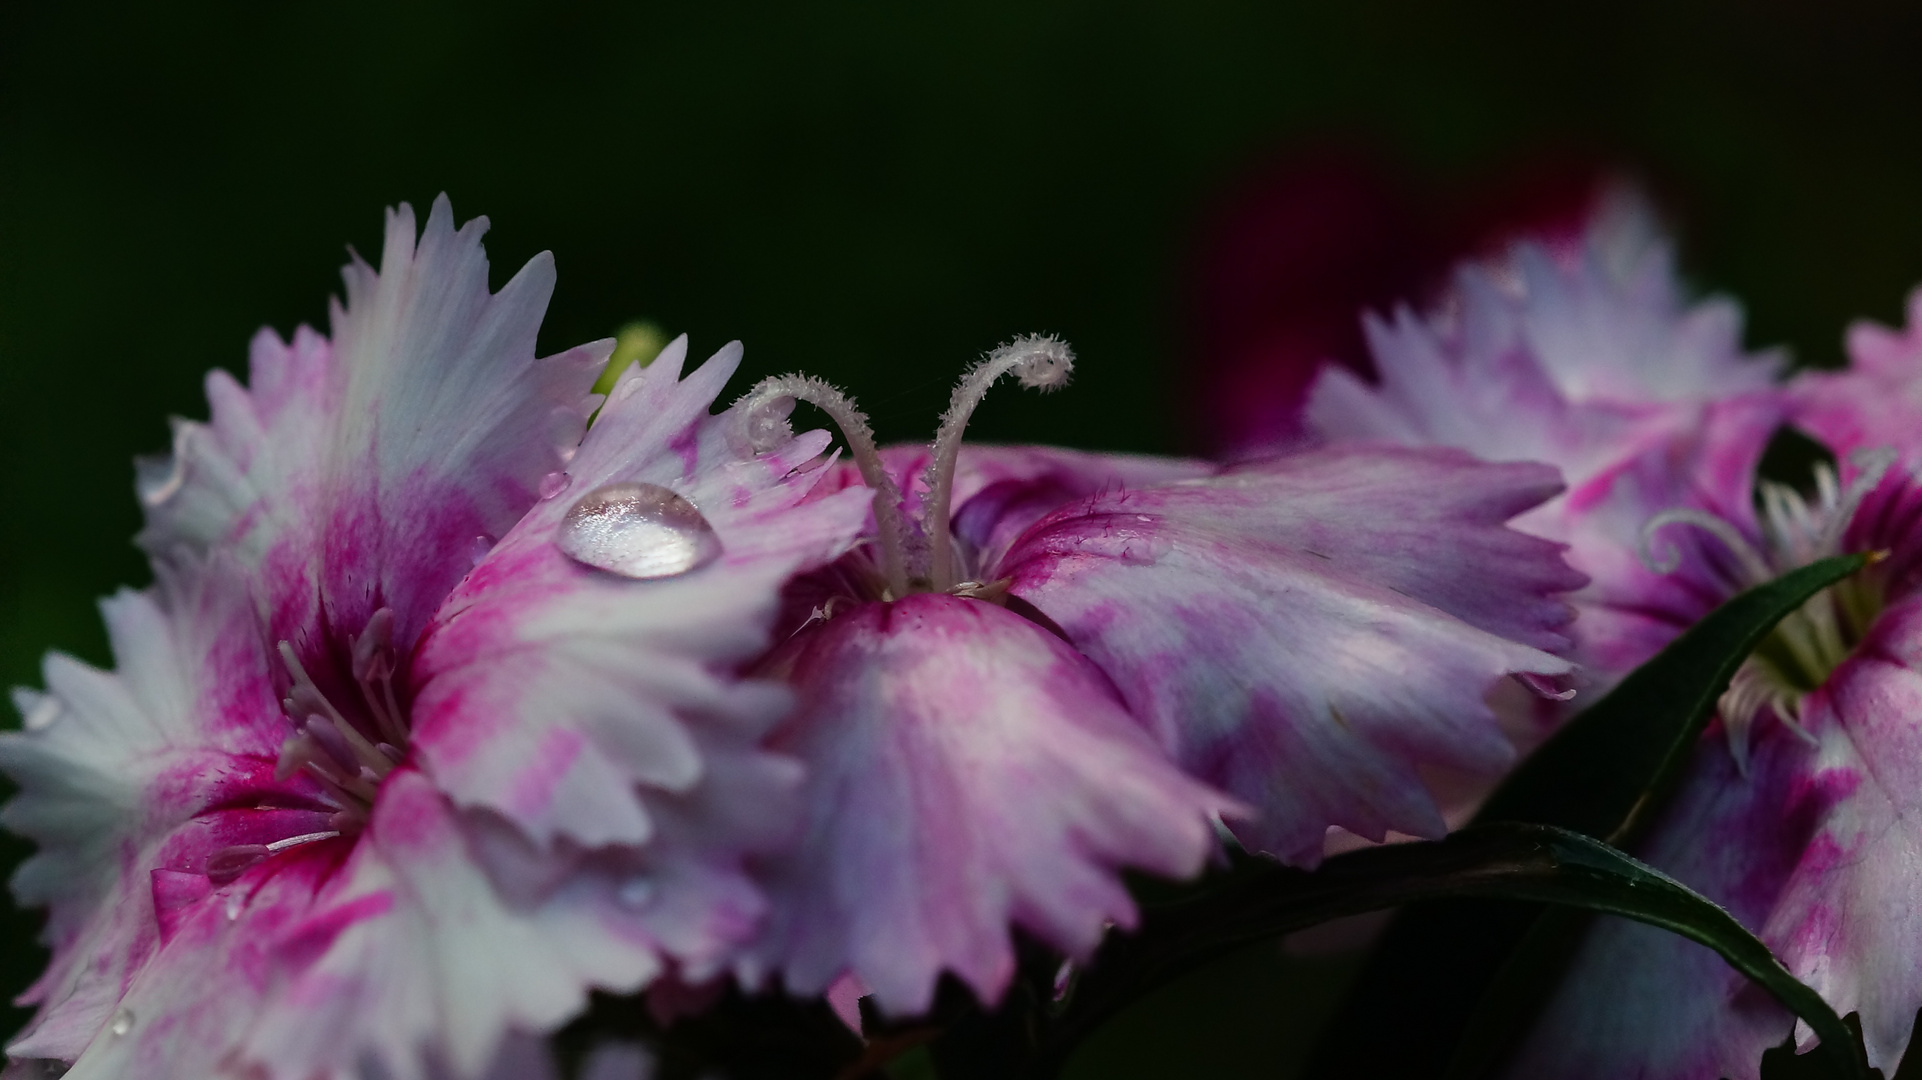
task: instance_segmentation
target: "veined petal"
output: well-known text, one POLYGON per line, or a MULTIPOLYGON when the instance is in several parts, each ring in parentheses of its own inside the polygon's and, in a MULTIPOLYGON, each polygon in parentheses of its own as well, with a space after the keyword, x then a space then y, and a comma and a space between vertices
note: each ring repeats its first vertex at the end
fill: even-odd
POLYGON ((1131 719, 1100 672, 1047 631, 998 606, 940 594, 917 594, 892 603, 861 606, 796 635, 768 660, 768 670, 791 679, 802 704, 771 742, 809 767, 802 838, 793 849, 762 864, 771 903, 768 927, 740 966, 748 982, 777 971, 788 989, 817 994, 847 972, 864 982, 891 1013, 925 1010, 938 975, 950 970, 988 1001, 1000 997, 1015 969, 1009 924, 1018 925, 1076 957, 1090 954, 1108 922, 1132 927, 1136 911, 1116 873, 1124 865, 1179 878, 1197 872, 1214 847, 1211 817, 1236 810, 1232 801, 1181 775, 1131 719))
POLYGON ((652 800, 688 798, 704 782, 740 784, 715 824, 763 819, 750 834, 780 833, 792 818, 781 797, 795 782, 793 765, 759 750, 757 742, 789 703, 785 692, 770 683, 739 683, 731 671, 766 649, 783 582, 797 571, 833 560, 853 545, 868 507, 866 488, 811 498, 828 436, 811 431, 760 457, 741 457, 729 449, 726 418, 706 410, 740 361, 739 345, 731 345, 683 381, 684 339, 679 339, 651 365, 617 385, 566 474, 565 489, 532 509, 454 591, 415 656, 414 743, 433 776, 459 804, 498 810, 544 843, 562 835, 584 844, 644 843, 654 835, 652 800), (721 555, 712 564, 661 580, 631 580, 573 561, 555 543, 575 500, 615 482, 649 483, 670 489, 696 506, 720 541, 721 555))
POLYGON ((437 199, 417 243, 412 208, 389 212, 380 273, 356 259, 345 268, 346 302, 332 305, 332 342, 303 327, 286 346, 266 330, 253 343, 249 389, 217 370, 207 381, 214 416, 207 424, 177 423, 173 459, 144 466, 141 487, 149 518, 140 543, 159 560, 220 545, 235 552, 250 580, 271 640, 290 640, 319 680, 331 674, 323 626, 356 633, 381 606, 395 611, 395 640, 405 652, 445 594, 466 572, 474 538, 502 536, 535 500, 541 478, 561 465, 585 426, 587 392, 611 341, 536 360, 534 340, 555 281, 551 256, 538 255, 496 294, 488 291, 484 217, 457 229, 445 196, 437 199))
POLYGON ((1506 529, 1502 523, 1559 490, 1552 470, 1537 466, 1488 466, 1454 452, 1347 449, 1296 455, 1205 479, 1093 497, 1056 511, 1019 539, 994 575, 1012 576, 1011 592, 1051 618, 1115 683, 1129 709, 1188 771, 1257 807, 1257 817, 1234 827, 1246 842, 1293 862, 1313 865, 1332 824, 1379 840, 1388 829, 1433 837, 1443 822, 1419 775, 1424 764, 1491 773, 1514 756, 1483 696, 1505 674, 1566 674, 1571 665, 1543 650, 1563 647, 1569 609, 1554 596, 1584 581, 1559 559, 1559 546, 1506 529))

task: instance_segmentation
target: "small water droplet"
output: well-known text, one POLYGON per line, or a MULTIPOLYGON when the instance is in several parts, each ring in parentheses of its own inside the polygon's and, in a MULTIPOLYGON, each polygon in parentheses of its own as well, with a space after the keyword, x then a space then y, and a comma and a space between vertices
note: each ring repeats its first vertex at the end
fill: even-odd
POLYGON ((109 1026, 109 1032, 116 1037, 126 1036, 132 1029, 135 1021, 134 1015, 129 1009, 123 1008, 114 1014, 109 1026))
POLYGON ((567 489, 571 483, 571 479, 565 472, 549 472, 542 477, 539 483, 538 492, 543 500, 555 498, 567 489))
POLYGON ((637 876, 629 879, 620 886, 617 892, 617 898, 621 905, 627 908, 637 910, 646 906, 652 900, 654 892, 654 883, 646 877, 637 876))
POLYGON ((482 533, 474 537, 470 543, 469 554, 471 565, 478 565, 492 549, 496 542, 495 538, 482 533))
POLYGON ((564 554, 586 565, 632 579, 657 579, 688 573, 714 561, 722 552, 722 544, 709 523, 692 503, 667 488, 648 483, 619 483, 603 486, 586 495, 570 509, 557 532, 556 544, 564 554))
POLYGON ((47 729, 58 719, 63 710, 60 699, 51 695, 46 695, 39 699, 23 719, 23 727, 29 731, 39 731, 47 729))
POLYGON ((238 890, 227 896, 224 907, 224 914, 228 921, 237 921, 245 905, 245 901, 242 891, 238 890))

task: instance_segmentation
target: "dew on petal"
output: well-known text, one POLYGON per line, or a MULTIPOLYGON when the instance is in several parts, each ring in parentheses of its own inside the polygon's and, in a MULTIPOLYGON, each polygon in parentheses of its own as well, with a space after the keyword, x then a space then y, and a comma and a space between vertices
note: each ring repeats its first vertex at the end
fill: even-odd
POLYGON ((130 1010, 123 1008, 114 1014, 108 1029, 111 1035, 118 1037, 125 1036, 132 1030, 135 1020, 134 1014, 130 1010))
POLYGON ((644 877, 637 876, 629 879, 620 886, 617 892, 617 898, 621 905, 630 909, 639 909, 644 907, 653 899, 654 885, 652 881, 644 877))
POLYGON ((272 853, 269 847, 261 845, 234 845, 215 852, 207 857, 204 871, 209 880, 218 885, 230 883, 252 866, 266 858, 272 853))
POLYGON ((474 537, 470 543, 469 556, 471 565, 478 565, 492 549, 496 542, 495 538, 485 534, 481 534, 474 537))
POLYGON ((722 544, 709 523, 694 505, 668 488, 646 483, 618 483, 604 486, 587 494, 569 510, 558 531, 556 542, 562 552, 582 564, 632 579, 658 579, 687 573, 711 563, 722 554, 722 544))
POLYGON ((539 496, 544 500, 555 498, 566 490, 571 485, 571 478, 564 472, 555 471, 545 474, 541 479, 538 486, 539 496))

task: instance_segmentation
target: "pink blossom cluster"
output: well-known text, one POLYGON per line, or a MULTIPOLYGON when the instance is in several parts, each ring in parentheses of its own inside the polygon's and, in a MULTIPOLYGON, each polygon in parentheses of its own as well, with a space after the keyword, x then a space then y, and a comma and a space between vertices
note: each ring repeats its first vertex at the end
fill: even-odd
MULTIPOLYGON (((1140 919, 1123 872, 1193 878, 1233 846, 1308 868, 1341 843, 1444 835, 1463 807, 1563 717, 1738 590, 1837 551, 1887 550, 1890 558, 1788 620, 1730 688, 1713 736, 1643 855, 1732 910, 1841 1012, 1859 1011, 1872 1063, 1892 1072, 1922 997, 1919 817, 1922 752, 1922 487, 1922 332, 1853 331, 1850 371, 1784 378, 1781 357, 1744 351, 1733 305, 1689 300, 1647 212, 1617 198, 1567 243, 1527 244, 1464 267, 1440 300, 1366 323, 1377 379, 1326 368, 1289 424, 1290 449, 1199 461, 966 443, 969 414, 999 378, 1047 391, 1069 380, 1073 351, 1051 336, 1014 338, 965 372, 930 444, 879 447, 852 398, 806 375, 765 380, 713 411, 743 354, 736 342, 689 370, 685 337, 592 396, 613 343, 534 355, 555 272, 544 254, 490 293, 480 218, 458 227, 444 197, 419 229, 410 207, 390 212, 379 269, 352 261, 327 334, 257 335, 246 381, 210 374, 208 421, 176 421, 172 452, 138 471, 154 584, 103 603, 116 669, 49 655, 42 690, 16 691, 23 730, 0 737, 0 766, 20 787, 2 820, 39 846, 12 882, 22 901, 47 907, 52 964, 26 997, 39 1012, 9 1050, 15 1076, 56 1061, 69 1077, 456 1080, 544 1075, 542 1040, 582 1012, 590 995, 735 985, 811 996, 851 987, 891 1016, 925 1011, 944 975, 993 1002, 1015 976, 1017 932, 1078 960, 1140 919), (1841 462, 1808 492, 1755 479, 1762 448, 1785 425, 1819 438, 1841 462), (819 408, 837 430, 792 430, 796 402, 819 408)), ((1517 1075, 1752 1076, 1794 1021, 1703 950, 1637 925, 1599 927, 1516 1065, 1517 1075)), ((592 1064, 596 1078, 640 1075, 645 1057, 613 1046, 592 1064)))

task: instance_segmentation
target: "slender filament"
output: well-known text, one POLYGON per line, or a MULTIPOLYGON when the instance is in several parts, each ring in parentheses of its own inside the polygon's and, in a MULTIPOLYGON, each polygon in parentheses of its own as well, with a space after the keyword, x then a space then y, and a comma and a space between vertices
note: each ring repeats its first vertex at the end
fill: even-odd
POLYGON ((873 505, 882 556, 882 567, 891 595, 898 598, 907 592, 908 580, 904 554, 906 544, 901 491, 882 463, 868 418, 845 393, 816 377, 794 374, 763 379, 734 405, 747 429, 748 440, 756 451, 765 451, 792 434, 784 420, 773 408, 781 399, 804 401, 824 411, 840 429, 865 483, 875 493, 873 505))

